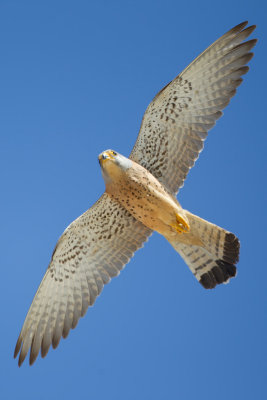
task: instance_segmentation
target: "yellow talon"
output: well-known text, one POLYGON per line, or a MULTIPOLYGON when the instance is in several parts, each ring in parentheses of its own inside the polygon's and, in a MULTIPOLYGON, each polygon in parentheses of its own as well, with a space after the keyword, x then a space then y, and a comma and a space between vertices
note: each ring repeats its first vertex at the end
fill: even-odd
POLYGON ((187 221, 188 220, 186 220, 178 214, 176 214, 176 219, 177 223, 172 225, 173 228, 179 233, 188 233, 190 231, 190 227, 187 221))

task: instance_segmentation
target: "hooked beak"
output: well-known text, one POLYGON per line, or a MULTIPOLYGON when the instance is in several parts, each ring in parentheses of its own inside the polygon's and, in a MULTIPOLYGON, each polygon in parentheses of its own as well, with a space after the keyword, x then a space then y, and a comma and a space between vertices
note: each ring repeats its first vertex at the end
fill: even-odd
POLYGON ((100 165, 104 163, 105 161, 109 160, 113 160, 115 158, 110 151, 106 151, 102 153, 98 156, 98 158, 100 165))

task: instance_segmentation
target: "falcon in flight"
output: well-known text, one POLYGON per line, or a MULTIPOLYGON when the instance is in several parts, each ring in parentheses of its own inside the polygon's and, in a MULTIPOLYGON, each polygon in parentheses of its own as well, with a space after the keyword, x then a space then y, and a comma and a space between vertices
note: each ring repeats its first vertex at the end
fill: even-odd
POLYGON ((182 208, 176 199, 176 195, 203 148, 208 131, 213 127, 241 83, 243 75, 249 71, 247 64, 253 56, 251 50, 256 43, 255 39, 245 41, 254 30, 255 26, 246 27, 247 21, 233 28, 216 41, 199 56, 180 74, 159 92, 147 108, 143 118, 138 138, 128 159, 114 150, 106 150, 98 157, 106 187, 105 192, 93 206, 68 226, 58 241, 47 270, 30 307, 16 345, 14 356, 19 355, 19 367, 30 349, 29 363, 33 365, 41 348, 41 356, 45 357, 51 345, 56 349, 62 337, 66 338, 71 328, 75 328, 80 317, 84 316, 88 307, 93 305, 96 298, 111 278, 117 276, 120 271, 154 231, 164 236, 184 260, 196 278, 205 289, 212 289, 218 284, 225 283, 236 274, 236 265, 239 255, 239 241, 235 235, 194 215, 182 208))

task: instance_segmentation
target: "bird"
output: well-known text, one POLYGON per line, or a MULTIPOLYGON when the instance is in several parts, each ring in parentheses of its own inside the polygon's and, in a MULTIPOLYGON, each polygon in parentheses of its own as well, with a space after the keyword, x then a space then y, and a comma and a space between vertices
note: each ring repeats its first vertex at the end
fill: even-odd
POLYGON ((205 289, 213 289, 216 285, 229 282, 230 278, 235 277, 240 248, 239 239, 232 233, 201 218, 182 208, 176 196, 203 148, 208 132, 222 115, 222 110, 227 106, 249 69, 247 65, 253 56, 251 50, 256 44, 256 39, 246 40, 255 29, 255 25, 247 26, 247 21, 234 27, 217 40, 195 59, 190 65, 159 92, 148 106, 143 117, 138 137, 128 158, 111 149, 103 151, 98 157, 105 184, 105 192, 94 205, 68 226, 56 244, 48 267, 29 309, 15 347, 14 358, 19 354, 18 365, 22 364, 29 352, 29 364, 33 365, 40 351, 42 358, 46 356, 51 345, 56 349, 62 337, 66 339, 70 330, 76 327, 79 320, 93 304, 105 285, 122 270, 138 249, 142 247, 154 231, 162 235, 181 256, 196 278, 205 289))

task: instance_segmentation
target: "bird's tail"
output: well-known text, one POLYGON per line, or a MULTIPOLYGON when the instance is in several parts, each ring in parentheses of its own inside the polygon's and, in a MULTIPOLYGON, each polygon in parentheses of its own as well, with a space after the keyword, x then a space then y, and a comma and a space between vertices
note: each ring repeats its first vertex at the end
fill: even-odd
POLYGON ((185 211, 190 227, 190 233, 178 234, 174 237, 167 239, 184 260, 187 264, 192 272, 205 289, 209 289, 213 288, 218 284, 228 282, 230 278, 236 276, 236 268, 235 264, 238 262, 240 245, 238 239, 234 234, 223 229, 186 211, 185 211))

